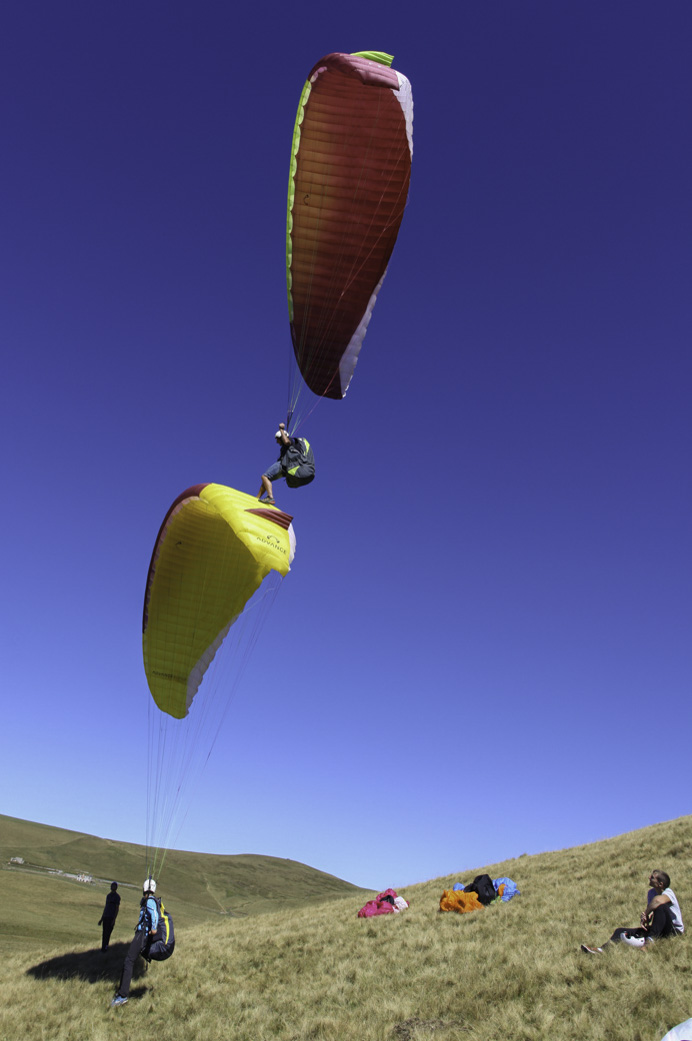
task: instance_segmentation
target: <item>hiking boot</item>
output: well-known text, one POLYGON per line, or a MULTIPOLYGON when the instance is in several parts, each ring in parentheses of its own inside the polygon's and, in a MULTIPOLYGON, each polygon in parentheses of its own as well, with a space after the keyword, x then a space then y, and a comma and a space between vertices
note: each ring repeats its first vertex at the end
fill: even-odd
POLYGON ((596 948, 592 947, 582 944, 581 946, 581 950, 586 953, 593 954, 602 954, 603 952, 602 948, 598 947, 596 948))
POLYGON ((122 1005, 128 1002, 128 997, 124 997, 118 994, 114 998, 111 1002, 111 1007, 117 1007, 122 1005))

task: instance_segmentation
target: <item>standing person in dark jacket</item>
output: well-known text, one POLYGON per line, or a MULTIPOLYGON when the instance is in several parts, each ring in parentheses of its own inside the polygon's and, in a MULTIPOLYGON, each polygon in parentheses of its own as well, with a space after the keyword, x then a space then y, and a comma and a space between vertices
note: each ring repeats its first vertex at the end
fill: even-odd
POLYGON ((118 913, 121 898, 117 891, 118 886, 116 882, 112 882, 109 893, 106 898, 105 906, 98 924, 102 926, 102 951, 107 951, 110 939, 118 913))
POLYGON ((143 896, 140 903, 140 913, 134 936, 124 962, 119 988, 111 1003, 112 1007, 120 1006, 128 1001, 130 986, 135 962, 157 930, 159 918, 157 902, 154 896, 156 889, 156 883, 154 879, 148 877, 143 884, 143 896))

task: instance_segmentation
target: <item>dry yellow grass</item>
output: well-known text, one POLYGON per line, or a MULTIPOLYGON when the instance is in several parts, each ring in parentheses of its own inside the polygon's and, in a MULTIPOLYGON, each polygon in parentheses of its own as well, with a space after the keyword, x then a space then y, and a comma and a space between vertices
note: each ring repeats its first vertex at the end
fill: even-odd
POLYGON ((404 913, 364 921, 355 916, 361 901, 349 897, 311 907, 181 929, 174 958, 135 979, 128 1005, 109 1009, 126 945, 104 957, 97 950, 71 953, 63 946, 41 954, 17 951, 6 957, 3 968, 0 1037, 5 1041, 139 1040, 149 1034, 163 1041, 427 1041, 659 1041, 668 1028, 692 1015, 690 947, 687 938, 661 942, 650 952, 617 947, 601 958, 581 954, 579 943, 603 941, 616 925, 635 924, 653 866, 668 870, 684 911, 692 906, 692 818, 684 818, 600 843, 486 866, 402 890, 412 906, 404 913), (482 870, 516 879, 522 896, 471 915, 440 914, 437 907, 443 889, 482 870))

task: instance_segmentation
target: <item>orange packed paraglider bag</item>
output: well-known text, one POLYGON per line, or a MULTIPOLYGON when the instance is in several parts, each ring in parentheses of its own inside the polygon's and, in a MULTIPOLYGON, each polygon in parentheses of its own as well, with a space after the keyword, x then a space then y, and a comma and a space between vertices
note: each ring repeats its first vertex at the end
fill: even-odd
POLYGON ((479 909, 483 909, 483 905, 475 892, 465 892, 462 890, 445 890, 440 900, 440 911, 455 911, 459 913, 468 913, 479 909))

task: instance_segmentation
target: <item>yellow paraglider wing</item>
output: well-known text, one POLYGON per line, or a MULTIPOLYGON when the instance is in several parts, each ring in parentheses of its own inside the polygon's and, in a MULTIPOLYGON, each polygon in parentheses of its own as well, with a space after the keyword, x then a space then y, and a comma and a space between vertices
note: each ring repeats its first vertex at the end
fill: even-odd
POLYGON ((161 710, 176 718, 185 718, 207 668, 232 625, 271 570, 286 575, 296 546, 290 516, 275 508, 261 506, 256 498, 218 484, 196 485, 179 496, 168 511, 155 545, 146 586, 143 625, 143 650, 145 670, 151 694, 161 710))

